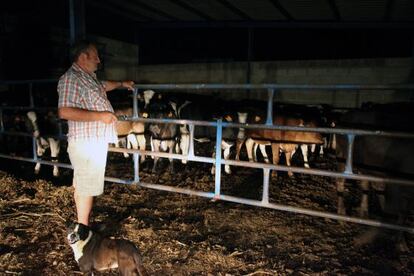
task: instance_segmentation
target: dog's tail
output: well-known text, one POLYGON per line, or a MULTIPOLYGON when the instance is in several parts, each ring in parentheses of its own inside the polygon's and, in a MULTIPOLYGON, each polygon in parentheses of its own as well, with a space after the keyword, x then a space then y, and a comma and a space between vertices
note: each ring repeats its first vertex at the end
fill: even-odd
POLYGON ((138 252, 139 251, 134 251, 133 256, 139 276, 146 276, 148 275, 144 267, 142 262, 141 257, 138 252))

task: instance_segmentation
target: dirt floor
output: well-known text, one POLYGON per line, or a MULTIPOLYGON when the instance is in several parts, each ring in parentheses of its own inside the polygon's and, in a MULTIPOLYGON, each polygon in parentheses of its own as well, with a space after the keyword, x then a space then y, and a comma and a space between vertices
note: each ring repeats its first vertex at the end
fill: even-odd
MULTIPOLYGON (((414 275, 414 235, 406 235, 410 252, 396 251, 395 231, 384 231, 371 243, 359 244, 362 236, 367 237, 377 229, 349 223, 340 223, 336 221, 220 201, 212 201, 206 198, 153 190, 136 186, 107 183, 104 195, 98 197, 93 213, 93 221, 103 226, 105 235, 130 240, 139 247, 146 268, 151 275, 355 275, 414 275)), ((0 166, 0 275, 80 275, 79 269, 66 239, 65 220, 75 218, 70 170, 63 170, 59 178, 53 180, 50 167, 45 166, 41 175, 36 177, 32 174, 33 164, 2 159, 0 166)), ((336 190, 332 179, 323 177, 300 175, 290 178, 282 174, 276 179, 272 178, 270 185, 270 199, 274 202, 322 211, 336 212, 336 190)), ((215 178, 209 174, 210 168, 205 164, 189 164, 185 167, 176 160, 176 173, 170 175, 163 162, 157 175, 146 171, 140 171, 141 181, 156 183, 203 191, 213 191, 215 178)), ((258 199, 261 197, 262 171, 257 169, 234 168, 232 176, 223 176, 222 194, 258 199)), ((123 159, 120 155, 110 154, 107 176, 132 178, 131 159, 123 159)), ((349 213, 356 216, 360 192, 356 185, 348 185, 349 194, 346 198, 349 213)), ((324 168, 332 166, 329 160, 321 159, 314 166, 324 168)), ((111 270, 97 275, 117 275, 117 270, 111 270)), ((379 207, 373 199, 370 207, 374 210, 379 207)), ((378 218, 380 212, 374 212, 371 218, 378 218)))

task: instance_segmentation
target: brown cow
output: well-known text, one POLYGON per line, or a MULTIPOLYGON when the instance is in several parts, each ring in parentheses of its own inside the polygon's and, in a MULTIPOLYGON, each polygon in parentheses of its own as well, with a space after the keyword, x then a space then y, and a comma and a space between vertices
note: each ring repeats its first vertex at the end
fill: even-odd
MULTIPOLYGON (((145 150, 146 140, 144 134, 145 129, 145 125, 143 122, 131 121, 123 121, 119 120, 116 124, 116 128, 119 138, 126 137, 126 144, 127 148, 131 148, 136 149, 145 150)), ((117 117, 122 116, 132 117, 133 112, 132 108, 125 108, 123 109, 119 109, 115 110, 115 114, 117 117)), ((145 155, 141 155, 141 164, 145 159, 145 155)), ((128 157, 128 153, 124 153, 124 157, 128 157)), ((119 147, 119 140, 118 142, 115 147, 119 147)), ((141 115, 145 118, 145 113, 141 115)))
MULTIPOLYGON (((286 162, 288 166, 290 166, 292 156, 299 144, 322 144, 323 140, 320 133, 310 132, 290 131, 266 129, 246 129, 246 139, 238 143, 237 148, 236 160, 239 155, 242 144, 245 142, 249 159, 249 161, 253 161, 253 155, 252 151, 254 143, 259 144, 271 144, 273 157, 273 164, 277 165, 279 162, 279 151, 283 151, 286 155, 286 162)), ((302 126, 315 127, 315 123, 311 122, 306 124, 303 119, 285 117, 283 116, 277 116, 273 119, 274 125, 295 126, 302 126)), ((272 170, 272 175, 277 176, 277 172, 272 170)), ((293 173, 289 171, 288 175, 293 177, 293 173)))

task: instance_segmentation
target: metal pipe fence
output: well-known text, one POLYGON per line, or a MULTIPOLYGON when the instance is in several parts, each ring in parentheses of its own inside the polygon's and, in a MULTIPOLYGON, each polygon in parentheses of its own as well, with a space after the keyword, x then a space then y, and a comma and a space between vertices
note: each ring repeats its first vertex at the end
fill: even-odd
MULTIPOLYGON (((377 90, 414 90, 414 85, 410 84, 404 85, 291 85, 269 84, 151 84, 141 85, 137 84, 133 92, 133 116, 119 118, 119 120, 134 121, 141 121, 147 123, 167 123, 188 125, 190 130, 190 148, 188 154, 172 154, 161 152, 110 147, 108 151, 133 154, 134 179, 125 179, 106 176, 105 181, 124 184, 135 184, 142 187, 185 194, 238 203, 307 215, 380 227, 414 233, 414 227, 392 224, 374 220, 353 217, 283 205, 269 202, 269 182, 271 170, 282 171, 288 171, 305 174, 359 180, 366 180, 391 184, 414 186, 414 180, 388 177, 378 177, 373 175, 357 174, 353 173, 352 162, 353 154, 352 150, 355 137, 363 135, 393 137, 413 139, 414 133, 393 132, 377 130, 348 129, 273 125, 273 102, 275 90, 356 90, 360 91, 377 90), (222 129, 226 127, 283 130, 328 133, 347 135, 349 144, 344 172, 337 172, 325 170, 260 163, 222 159, 221 154, 222 129), (243 124, 223 122, 219 120, 215 121, 200 121, 176 119, 158 119, 140 118, 137 99, 138 89, 185 90, 219 89, 225 92, 230 89, 247 90, 254 89, 268 93, 266 124, 243 124), (214 191, 208 192, 151 183, 142 182, 139 178, 139 158, 141 154, 198 162, 215 164, 215 182, 214 191), (231 196, 223 194, 221 190, 221 168, 222 164, 229 165, 263 169, 263 191, 261 200, 255 200, 231 196), (207 126, 216 128, 216 143, 215 158, 194 155, 194 126, 207 126)), ((17 82, 0 82, 0 85, 23 84, 29 84, 30 106, 0 106, 0 115, 3 115, 3 110, 42 110, 49 109, 44 107, 36 108, 33 99, 33 84, 40 83, 57 82, 53 80, 36 81, 30 80, 17 82)), ((70 164, 42 160, 38 158, 35 148, 33 151, 33 158, 21 157, 0 154, 0 158, 5 158, 56 166, 67 168, 72 168, 70 164)), ((4 129, 3 116, 0 116, 0 135, 14 135, 31 136, 35 139, 31 134, 18 132, 11 132, 4 129)), ((62 135, 54 138, 65 139, 62 135)), ((34 148, 36 143, 32 142, 34 148)))

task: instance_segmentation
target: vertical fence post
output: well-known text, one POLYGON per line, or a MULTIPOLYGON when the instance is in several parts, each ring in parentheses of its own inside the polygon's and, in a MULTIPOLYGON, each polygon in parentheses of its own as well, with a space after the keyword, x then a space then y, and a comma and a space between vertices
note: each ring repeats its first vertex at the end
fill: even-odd
POLYGON ((273 123, 273 105, 274 89, 268 89, 268 93, 267 110, 267 114, 266 125, 272 125, 273 123))
POLYGON ((194 124, 189 124, 189 145, 188 156, 189 158, 193 158, 194 156, 194 131, 195 127, 194 124))
POLYGON ((139 111, 138 102, 138 89, 136 88, 134 88, 133 93, 133 118, 138 118, 139 111))
POLYGON ((3 115, 3 110, 0 106, 0 133, 4 132, 4 128, 3 115))
MULTIPOLYGON (((137 183, 140 181, 139 176, 139 164, 140 158, 139 153, 133 153, 134 174, 134 182, 137 183)), ((138 93, 138 89, 136 88, 134 88, 133 93, 133 119, 137 119, 139 116, 138 98, 137 100, 138 93)))
MULTIPOLYGON (((34 108, 34 104, 33 89, 33 84, 31 81, 29 84, 29 106, 30 108, 34 108)), ((33 134, 32 136, 32 140, 33 156, 33 160, 37 161, 38 160, 37 151, 37 145, 36 141, 37 139, 33 134)))
POLYGON ((355 135, 353 134, 347 134, 348 146, 346 162, 345 171, 343 172, 351 174, 353 173, 352 165, 353 157, 353 150, 355 135))
POLYGON ((263 188, 262 199, 262 203, 265 204, 269 203, 269 181, 270 169, 266 168, 263 168, 263 188))
POLYGON ((30 108, 33 108, 34 106, 33 90, 33 84, 31 81, 29 84, 29 100, 30 108))
POLYGON ((214 198, 218 200, 220 196, 221 182, 221 153, 222 133, 222 121, 220 118, 218 121, 217 119, 216 139, 216 144, 215 173, 215 194, 214 198))

